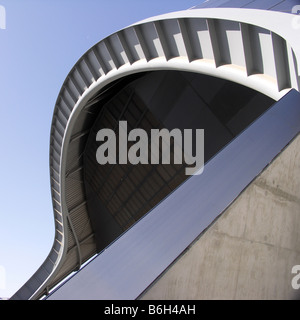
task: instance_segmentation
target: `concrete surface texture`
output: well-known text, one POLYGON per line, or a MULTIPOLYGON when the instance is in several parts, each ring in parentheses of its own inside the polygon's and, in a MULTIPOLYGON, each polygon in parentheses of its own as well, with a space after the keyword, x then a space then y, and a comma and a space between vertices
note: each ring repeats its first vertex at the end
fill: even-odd
POLYGON ((297 136, 271 163, 241 194, 213 224, 204 232, 198 238, 148 289, 140 298, 145 300, 158 299, 260 299, 300 299, 300 290, 292 288, 292 279, 296 276, 292 272, 293 265, 300 265, 300 136, 297 136))

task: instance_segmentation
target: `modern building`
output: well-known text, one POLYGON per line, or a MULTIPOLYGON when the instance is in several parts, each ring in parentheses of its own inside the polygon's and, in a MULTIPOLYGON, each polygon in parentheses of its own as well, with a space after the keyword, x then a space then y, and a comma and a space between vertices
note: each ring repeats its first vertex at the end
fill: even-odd
POLYGON ((97 43, 80 58, 68 75, 58 96, 53 115, 50 145, 50 175, 56 233, 53 247, 44 263, 11 299, 174 299, 294 299, 298 293, 293 266, 300 265, 300 92, 299 0, 209 0, 188 10, 170 13, 145 20, 118 31, 97 43), (127 164, 119 160, 116 164, 100 165, 95 158, 99 143, 96 138, 99 129, 110 128, 119 137, 119 121, 127 121, 128 129, 141 128, 148 132, 152 129, 204 129, 204 170, 200 175, 185 175, 186 164, 171 163, 127 164))

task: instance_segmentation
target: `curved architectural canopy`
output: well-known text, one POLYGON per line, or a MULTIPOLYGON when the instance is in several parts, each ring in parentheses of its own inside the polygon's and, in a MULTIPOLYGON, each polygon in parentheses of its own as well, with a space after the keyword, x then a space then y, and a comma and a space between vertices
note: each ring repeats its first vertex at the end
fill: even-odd
MULTIPOLYGON (((52 250, 42 266, 15 295, 13 299, 33 299, 41 297, 73 271, 78 270, 85 261, 104 248, 181 183, 186 178, 179 174, 180 168, 173 168, 175 172, 167 172, 163 167, 153 168, 149 166, 140 172, 123 167, 97 169, 94 157, 96 145, 92 133, 104 126, 114 127, 114 121, 126 119, 133 127, 139 125, 159 128, 163 125, 172 128, 180 126, 178 119, 192 126, 191 119, 200 114, 194 105, 201 106, 201 117, 205 116, 206 122, 196 122, 207 130, 207 155, 209 159, 272 104, 281 98, 292 89, 300 90, 300 57, 299 30, 295 30, 291 22, 294 15, 286 13, 253 9, 208 8, 210 1, 197 8, 164 15, 148 19, 121 30, 100 41, 83 55, 69 73, 61 89, 55 107, 51 131, 50 152, 50 173, 56 233, 52 250), (146 178, 153 170, 157 173, 152 178, 158 194, 152 192, 150 183, 146 178), (190 117, 182 115, 182 105, 189 99, 190 117), (243 93, 236 101, 235 92, 243 93), (170 107, 162 111, 161 105, 170 107), (94 215, 101 210, 102 216, 94 215), (128 215, 127 204, 131 209, 128 215), (120 191, 117 196, 113 190, 120 191), (164 95, 158 93, 164 89, 164 95)), ((256 5, 262 1, 251 1, 256 5)))

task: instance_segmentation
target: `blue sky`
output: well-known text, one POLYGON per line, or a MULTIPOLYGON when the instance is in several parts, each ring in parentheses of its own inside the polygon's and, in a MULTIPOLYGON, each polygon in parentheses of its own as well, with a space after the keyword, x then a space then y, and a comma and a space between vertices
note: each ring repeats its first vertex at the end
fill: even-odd
POLYGON ((65 78, 76 61, 93 45, 108 35, 142 19, 169 12, 187 9, 202 2, 201 0, 71 0, 0 0, 0 4, 6 9, 6 30, 0 29, 0 165, 0 198, 0 297, 9 297, 26 282, 42 263, 50 251, 54 237, 54 224, 50 191, 49 166, 49 149, 50 129, 55 101, 65 78))

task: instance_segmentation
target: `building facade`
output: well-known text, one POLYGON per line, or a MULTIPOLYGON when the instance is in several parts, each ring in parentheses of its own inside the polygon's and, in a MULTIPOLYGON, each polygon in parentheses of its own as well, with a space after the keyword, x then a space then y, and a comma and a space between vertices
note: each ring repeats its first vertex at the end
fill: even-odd
POLYGON ((69 73, 58 96, 52 122, 50 153, 51 186, 56 230, 53 248, 42 266, 11 299, 37 299, 44 296, 51 299, 293 299, 298 294, 293 266, 300 265, 300 220, 299 167, 300 93, 300 45, 298 39, 300 24, 297 13, 299 1, 232 1, 211 0, 193 8, 147 19, 117 32, 100 41, 83 55, 69 73), (174 162, 170 164, 156 163, 131 165, 120 161, 114 164, 99 165, 96 156, 98 146, 97 131, 107 127, 121 137, 119 121, 126 121, 129 129, 141 128, 147 132, 152 129, 204 129, 204 171, 198 175, 188 176, 184 174, 185 166, 174 162), (74 276, 51 292, 52 288, 74 272, 74 276))

